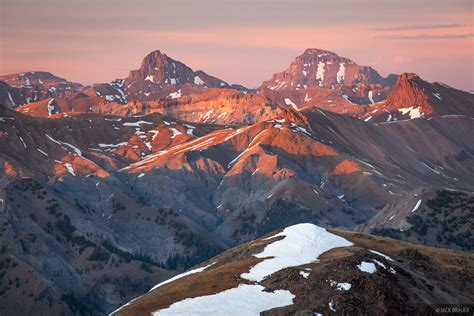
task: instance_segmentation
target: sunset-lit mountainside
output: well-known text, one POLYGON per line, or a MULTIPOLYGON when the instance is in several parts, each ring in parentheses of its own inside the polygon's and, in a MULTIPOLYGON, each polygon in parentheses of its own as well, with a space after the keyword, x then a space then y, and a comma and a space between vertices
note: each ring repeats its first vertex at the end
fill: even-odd
POLYGON ((432 311, 434 304, 465 304, 474 302, 473 276, 474 218, 474 95, 439 82, 431 83, 410 72, 384 77, 375 70, 329 51, 312 48, 297 57, 286 70, 276 73, 256 90, 233 84, 189 67, 157 50, 145 56, 137 69, 111 82, 84 86, 46 72, 34 71, 0 76, 0 315, 101 315, 115 311, 117 315, 184 314, 195 311, 204 315, 242 310, 250 314, 287 314, 344 313, 393 315, 432 311), (192 270, 166 281, 194 266, 192 270))

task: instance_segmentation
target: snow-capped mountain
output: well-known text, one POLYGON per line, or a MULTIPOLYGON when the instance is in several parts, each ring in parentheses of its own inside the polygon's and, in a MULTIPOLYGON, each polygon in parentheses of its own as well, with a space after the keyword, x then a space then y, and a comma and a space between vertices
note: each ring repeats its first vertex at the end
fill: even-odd
POLYGON ((127 78, 123 80, 123 88, 128 99, 143 100, 151 100, 168 95, 173 98, 184 95, 183 90, 199 91, 204 88, 230 88, 231 86, 224 81, 209 75, 200 70, 194 71, 189 67, 181 62, 173 59, 162 53, 158 49, 145 56, 139 69, 131 71, 127 78), (189 87, 182 87, 187 84, 189 87))
POLYGON ((241 315, 280 315, 308 314, 317 315, 337 313, 369 314, 374 313, 385 315, 396 307, 399 312, 404 314, 433 311, 433 305, 445 302, 465 304, 472 300, 473 287, 471 283, 463 290, 459 278, 460 270, 450 265, 455 262, 469 273, 473 273, 473 266, 469 255, 452 251, 448 255, 445 251, 423 246, 417 246, 369 236, 333 230, 329 231, 312 224, 298 224, 225 252, 195 268, 157 285, 112 313, 118 315, 230 315, 237 313, 241 315), (434 292, 433 288, 442 284, 442 290, 434 292), (437 273, 431 273, 435 268, 437 273))
POLYGON ((314 48, 306 49, 303 54, 299 56, 290 64, 289 68, 282 72, 274 74, 272 78, 262 84, 261 88, 266 88, 272 90, 299 89, 315 86, 327 88, 333 88, 340 85, 349 86, 358 84, 371 85, 390 85, 393 77, 385 78, 381 77, 377 71, 368 66, 360 66, 353 61, 345 57, 341 57, 334 53, 329 51, 314 48))

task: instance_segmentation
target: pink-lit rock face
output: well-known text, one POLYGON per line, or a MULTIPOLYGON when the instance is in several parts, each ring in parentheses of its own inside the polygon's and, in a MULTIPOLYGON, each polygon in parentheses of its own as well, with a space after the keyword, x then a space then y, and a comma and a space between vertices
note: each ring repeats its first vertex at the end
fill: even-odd
POLYGON ((472 106, 465 106, 472 103, 473 95, 469 93, 438 83, 430 83, 425 81, 417 75, 413 73, 402 73, 398 78, 395 87, 388 95, 386 100, 368 106, 365 113, 356 115, 367 120, 383 122, 391 122, 422 117, 426 118, 431 117, 437 117, 445 115, 462 115, 470 117, 474 116, 474 110, 472 106))
POLYGON ((128 98, 143 100, 151 100, 168 95, 172 98, 177 98, 184 94, 178 89, 184 85, 191 85, 184 88, 185 92, 198 91, 204 88, 225 88, 231 86, 222 80, 211 76, 202 71, 194 71, 189 67, 181 62, 173 59, 162 53, 158 49, 145 56, 139 69, 130 71, 129 75, 123 82, 123 90, 128 98))
POLYGON ((327 88, 344 85, 349 86, 359 83, 368 84, 378 84, 389 83, 389 80, 381 77, 379 73, 372 68, 367 66, 360 66, 353 61, 347 58, 341 57, 334 53, 326 50, 312 48, 307 50, 293 61, 287 70, 273 75, 272 79, 263 83, 261 88, 267 88, 271 90, 300 89, 316 86, 327 88))

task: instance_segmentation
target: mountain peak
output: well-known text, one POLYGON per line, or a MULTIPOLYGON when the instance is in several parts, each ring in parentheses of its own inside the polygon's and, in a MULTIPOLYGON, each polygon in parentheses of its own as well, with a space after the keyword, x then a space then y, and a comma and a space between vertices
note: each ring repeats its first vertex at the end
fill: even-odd
POLYGON ((333 52, 330 51, 317 48, 307 48, 302 55, 325 55, 323 54, 330 55, 338 55, 333 52))
POLYGON ((166 54, 162 54, 160 50, 156 50, 149 53, 144 57, 142 61, 141 68, 143 68, 147 65, 158 65, 164 62, 169 59, 170 59, 166 54))
POLYGON ((393 92, 400 91, 404 91, 407 93, 413 94, 422 93, 424 94, 424 86, 428 85, 428 83, 423 80, 417 75, 414 73, 402 73, 398 78, 393 92))
POLYGON ((274 74, 272 78, 262 84, 262 88, 267 88, 271 90, 296 90, 305 89, 312 86, 316 86, 333 89, 337 86, 350 86, 357 83, 370 84, 378 84, 383 82, 384 80, 375 70, 370 67, 357 65, 354 61, 340 56, 333 52, 316 48, 307 48, 303 54, 296 57, 294 61, 290 64, 289 68, 282 72, 274 74))
POLYGON ((398 118, 398 119, 413 118, 428 116, 434 111, 429 101, 428 91, 431 90, 430 84, 421 79, 419 76, 413 73, 403 73, 398 78, 395 87, 389 95, 385 104, 385 109, 394 113, 392 116, 393 119, 398 118))
POLYGON ((400 82, 412 81, 416 80, 417 82, 418 80, 422 81, 420 77, 416 74, 414 73, 410 73, 407 72, 403 73, 398 77, 397 84, 400 82))
POLYGON ((152 51, 145 56, 145 58, 146 58, 150 56, 150 57, 154 57, 164 55, 166 54, 161 53, 161 51, 157 49, 153 51, 152 51))
POLYGON ((461 115, 472 116, 474 111, 465 104, 472 104, 472 95, 441 84, 433 84, 424 80, 415 73, 402 73, 397 79, 394 88, 389 94, 385 102, 377 104, 362 116, 368 119, 375 118, 371 121, 387 122, 400 120, 413 119, 421 117, 427 117, 447 115, 461 115))
POLYGON ((398 78, 394 89, 392 93, 392 99, 397 92, 403 92, 404 95, 408 94, 412 96, 419 95, 425 95, 425 86, 430 85, 423 80, 417 75, 414 73, 402 73, 398 78))
POLYGON ((164 54, 158 49, 147 54, 143 59, 139 69, 131 71, 129 76, 126 81, 146 81, 152 84, 157 84, 161 85, 166 84, 171 84, 188 83, 193 82, 194 78, 192 69, 182 63, 171 58, 164 54))
POLYGON ((195 71, 185 64, 168 56, 159 50, 154 50, 146 55, 143 59, 139 69, 130 71, 129 75, 124 81, 123 85, 126 96, 141 100, 150 100, 183 93, 192 93, 203 88, 225 88, 230 86, 226 82, 222 80, 209 75, 202 71, 195 71), (181 85, 187 85, 187 89, 179 92, 181 85))
POLYGON ((321 61, 328 62, 326 61, 332 62, 330 61, 337 62, 343 62, 346 64, 355 64, 355 62, 347 58, 340 56, 334 52, 317 48, 307 48, 302 55, 298 56, 295 61, 302 60, 305 62, 312 62, 316 61, 317 62, 321 61))

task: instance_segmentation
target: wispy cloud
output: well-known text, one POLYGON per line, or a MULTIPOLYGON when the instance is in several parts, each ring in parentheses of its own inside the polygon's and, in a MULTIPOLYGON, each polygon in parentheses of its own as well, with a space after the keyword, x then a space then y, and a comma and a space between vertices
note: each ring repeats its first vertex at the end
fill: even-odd
POLYGON ((459 39, 463 39, 470 38, 474 37, 474 33, 466 33, 464 34, 438 34, 440 35, 433 34, 429 34, 407 35, 383 35, 377 36, 375 37, 379 39, 398 40, 436 40, 459 39))
POLYGON ((369 30, 376 31, 392 31, 411 30, 422 30, 443 29, 448 29, 462 27, 465 25, 461 24, 425 24, 423 25, 405 25, 389 27, 371 28, 369 28, 369 30))

